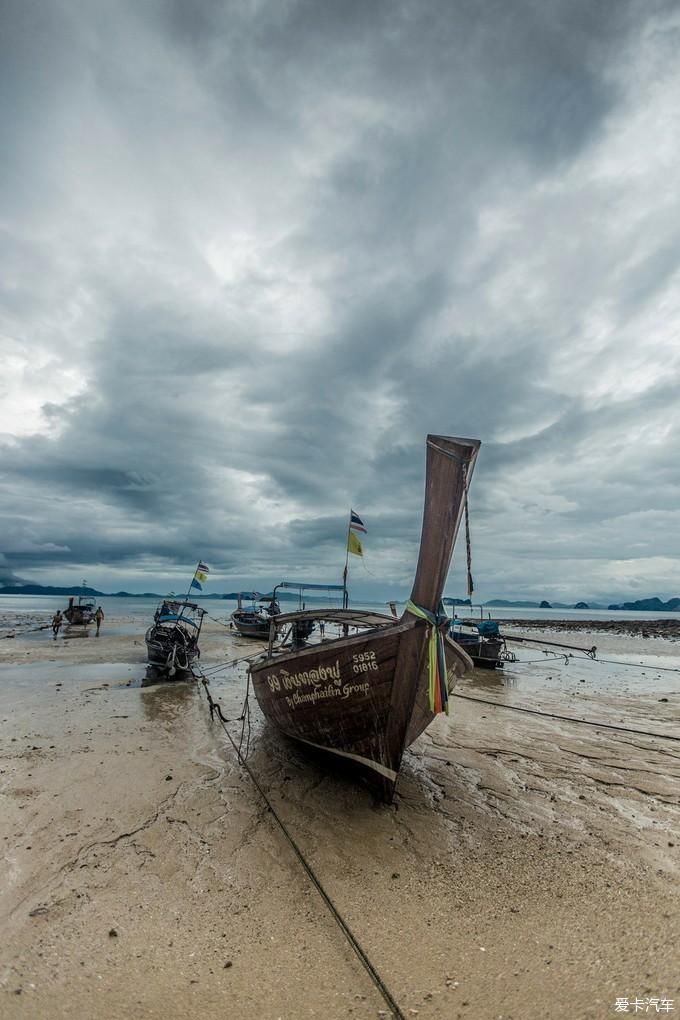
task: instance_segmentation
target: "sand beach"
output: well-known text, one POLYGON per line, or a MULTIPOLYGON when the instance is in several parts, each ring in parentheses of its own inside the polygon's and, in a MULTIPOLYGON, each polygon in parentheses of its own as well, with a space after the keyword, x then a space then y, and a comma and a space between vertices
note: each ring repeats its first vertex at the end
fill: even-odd
MULTIPOLYGON (((573 643, 598 646, 601 664, 517 647, 518 661, 501 672, 475 671, 459 685, 451 716, 439 718, 406 755, 395 803, 383 807, 362 787, 266 727, 251 697, 248 763, 406 1016, 427 1020, 615 1017, 615 1002, 669 1002, 680 1010, 680 745, 677 741, 550 718, 550 713, 677 737, 680 729, 680 649, 674 637, 580 630, 573 643), (530 715, 499 706, 530 707, 545 715, 530 715)), ((0 835, 4 864, 0 881, 0 1014, 13 1020, 126 1017, 361 1020, 389 1015, 388 1008, 280 833, 195 683, 140 688, 146 652, 138 617, 107 617, 100 637, 53 641, 49 631, 30 631, 24 619, 14 638, 0 640, 0 835)), ((241 738, 246 664, 240 663, 210 681, 237 744, 241 738)), ((212 620, 204 629, 201 661, 206 669, 257 648, 212 620)), ((524 622, 508 629, 534 637, 542 633, 524 622)))

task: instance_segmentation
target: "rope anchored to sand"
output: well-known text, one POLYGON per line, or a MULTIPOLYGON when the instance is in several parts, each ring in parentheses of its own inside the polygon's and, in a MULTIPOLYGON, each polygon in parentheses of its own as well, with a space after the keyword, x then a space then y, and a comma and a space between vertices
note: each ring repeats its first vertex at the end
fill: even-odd
POLYGON ((497 701, 455 692, 452 696, 464 700, 486 704, 495 707, 544 717, 562 721, 608 729, 615 731, 679 742, 680 737, 673 734, 665 734, 625 727, 610 723, 576 718, 553 713, 549 713, 523 706, 504 704, 497 701))
POLYGON ((195 678, 200 680, 204 689, 209 706, 211 721, 216 714, 230 742, 240 764, 244 768, 307 875, 319 894, 353 950, 371 978, 396 1020, 406 1020, 403 1012, 389 990, 359 941, 348 925, 280 816, 235 742, 226 725, 227 720, 223 713, 219 702, 212 698, 207 679, 199 675, 195 678))

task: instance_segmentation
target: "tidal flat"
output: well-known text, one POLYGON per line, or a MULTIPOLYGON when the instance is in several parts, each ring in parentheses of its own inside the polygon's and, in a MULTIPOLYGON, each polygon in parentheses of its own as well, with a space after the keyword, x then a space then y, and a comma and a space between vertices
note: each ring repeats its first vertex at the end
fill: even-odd
MULTIPOLYGON (((366 789, 266 726, 251 695, 249 727, 244 728, 245 662, 215 674, 210 686, 235 741, 248 745, 248 764, 406 1017, 523 1020, 614 1016, 616 999, 667 999, 680 1009, 680 743, 669 738, 680 732, 680 655, 672 639, 582 632, 561 639, 598 647, 598 663, 514 646, 521 661, 492 672, 476 670, 458 685, 450 717, 440 717, 406 754, 394 804, 378 805, 366 789), (620 727, 584 725, 555 715, 620 727)), ((200 685, 181 683, 141 688, 146 649, 138 619, 108 618, 99 639, 53 640, 48 631, 19 634, 0 643, 0 835, 4 864, 0 878, 0 1015, 19 1020, 134 1017, 361 1020, 389 1015, 388 1008, 284 839, 217 721, 212 721, 200 685)), ((249 654, 258 648, 211 621, 203 630, 203 668, 249 654)), ((512 631, 540 638, 535 629, 516 625, 512 631)))

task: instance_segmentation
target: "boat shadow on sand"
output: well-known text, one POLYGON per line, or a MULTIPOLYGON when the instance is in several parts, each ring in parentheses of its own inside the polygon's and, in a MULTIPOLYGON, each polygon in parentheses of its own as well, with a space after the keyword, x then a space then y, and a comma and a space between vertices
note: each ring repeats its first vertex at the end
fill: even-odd
MULTIPOLYGON (((273 794, 275 803, 283 800, 297 804, 307 817, 309 813, 357 821, 368 812, 390 817, 401 810, 431 812, 433 805, 433 792, 439 789, 439 782, 432 776, 426 758, 428 748, 417 745, 406 752, 399 786, 393 803, 387 804, 367 777, 361 775, 351 761, 339 761, 324 750, 306 746, 282 733, 266 719, 259 719, 251 724, 250 734, 245 726, 241 743, 242 720, 234 718, 229 725, 231 735, 246 757, 247 766, 269 796, 273 794)), ((225 735, 222 751, 224 757, 230 760, 235 752, 225 735)), ((451 756, 455 758, 455 748, 451 747, 451 756)), ((254 788, 253 797, 259 797, 254 788)))

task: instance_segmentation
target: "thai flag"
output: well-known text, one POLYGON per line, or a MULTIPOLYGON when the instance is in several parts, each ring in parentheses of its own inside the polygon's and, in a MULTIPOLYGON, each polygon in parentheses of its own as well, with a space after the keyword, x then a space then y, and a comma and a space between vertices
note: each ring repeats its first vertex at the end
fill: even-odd
POLYGON ((351 510, 350 521, 350 528, 356 531, 367 533, 367 530, 362 520, 357 513, 351 510))

